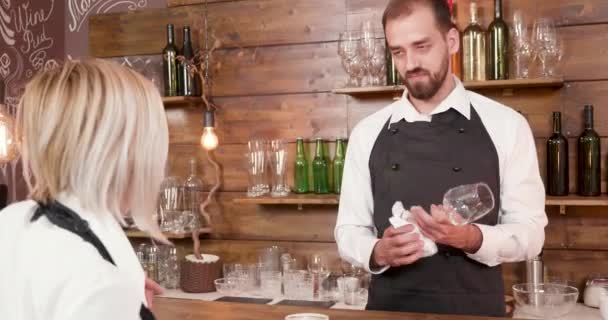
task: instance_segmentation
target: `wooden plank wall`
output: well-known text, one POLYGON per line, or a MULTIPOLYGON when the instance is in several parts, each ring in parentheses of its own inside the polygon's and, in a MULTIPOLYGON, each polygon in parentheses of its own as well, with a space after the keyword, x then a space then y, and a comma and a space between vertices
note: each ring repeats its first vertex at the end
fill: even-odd
MULTIPOLYGON (((319 136, 329 139, 346 136, 359 120, 391 102, 391 97, 378 95, 355 98, 330 94, 331 88, 343 86, 345 78, 337 52, 337 41, 340 32, 348 28, 356 28, 363 19, 374 13, 379 20, 387 0, 243 0, 238 1, 210 1, 211 26, 221 48, 214 55, 214 93, 221 108, 217 116, 221 145, 216 154, 223 167, 222 191, 213 209, 214 233, 202 243, 205 251, 220 254, 227 261, 254 261, 256 249, 275 244, 280 244, 303 256, 316 250, 326 251, 337 264, 338 260, 333 234, 337 208, 333 206, 307 206, 301 211, 292 206, 235 205, 231 200, 243 195, 248 183, 242 155, 251 136, 288 139, 293 156, 295 137, 310 138, 319 136)), ((596 128, 602 137, 608 138, 608 60, 603 55, 608 49, 608 4, 603 0, 512 0, 504 4, 508 22, 515 9, 521 9, 531 17, 550 16, 557 21, 567 47, 562 70, 567 83, 563 89, 523 89, 510 92, 491 90, 482 93, 521 111, 531 124, 537 143, 541 172, 545 172, 545 142, 551 131, 551 111, 561 111, 564 115, 564 126, 571 143, 571 169, 575 169, 575 141, 582 128, 582 107, 585 102, 596 105, 596 128)), ((608 213, 606 208, 567 208, 567 216, 560 216, 554 208, 548 207, 549 221, 545 246, 545 260, 551 277, 568 280, 582 288, 586 275, 608 269, 608 213)), ((202 0, 168 0, 169 8, 124 14, 97 15, 91 19, 90 45, 92 56, 108 57, 159 53, 164 45, 164 25, 173 22, 178 28, 187 24, 194 26, 198 45, 203 45, 200 29, 203 9, 202 0)), ((197 158, 207 184, 213 182, 213 174, 199 145, 201 114, 197 107, 167 110, 171 133, 170 166, 172 174, 185 176, 189 157, 197 158)), ((524 280, 522 264, 505 265, 504 271, 507 288, 513 283, 524 280)), ((491 19, 493 0, 479 0, 486 26, 491 19)), ((466 25, 468 1, 459 1, 459 26, 466 25)), ((606 191, 606 166, 602 170, 602 191, 606 191)), ((571 170, 571 190, 575 191, 575 171, 571 170)), ((179 245, 187 249, 189 241, 182 241, 179 245)), ((604 139, 603 152, 608 149, 604 139)))

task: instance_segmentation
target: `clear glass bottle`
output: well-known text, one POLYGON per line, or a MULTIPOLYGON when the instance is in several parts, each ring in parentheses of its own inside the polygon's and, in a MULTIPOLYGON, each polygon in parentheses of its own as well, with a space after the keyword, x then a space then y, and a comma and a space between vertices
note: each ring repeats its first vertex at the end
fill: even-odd
POLYGON ((190 173, 184 184, 184 215, 189 218, 188 225, 185 226, 186 232, 194 229, 198 229, 202 227, 200 216, 200 206, 203 201, 203 188, 204 186, 202 178, 197 175, 197 161, 193 158, 189 160, 190 173))
POLYGON ((167 254, 165 258, 163 267, 165 272, 164 273, 165 277, 164 278, 164 287, 168 289, 175 289, 179 288, 180 276, 180 267, 177 253, 177 249, 174 247, 169 247, 167 254))
POLYGON ((148 246, 146 252, 146 265, 147 277, 152 280, 156 282, 159 282, 158 264, 158 251, 157 247, 153 246, 148 246))

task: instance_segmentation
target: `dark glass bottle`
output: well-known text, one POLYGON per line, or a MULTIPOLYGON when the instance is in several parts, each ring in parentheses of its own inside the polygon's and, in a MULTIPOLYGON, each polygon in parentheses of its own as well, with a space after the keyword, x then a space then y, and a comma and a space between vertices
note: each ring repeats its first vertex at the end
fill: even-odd
POLYGON ((192 47, 191 40, 191 33, 190 28, 187 26, 183 28, 183 47, 181 52, 184 59, 184 61, 178 61, 178 81, 179 95, 184 96, 193 96, 195 91, 194 90, 194 78, 191 72, 191 65, 194 54, 192 47))
POLYGON ((578 191, 581 196, 596 196, 600 195, 600 158, 601 152, 599 135, 595 131, 593 128, 593 105, 585 105, 584 110, 584 118, 585 128, 578 141, 578 191))
POLYGON ((508 79, 508 27, 502 17, 502 0, 495 0, 495 18, 490 25, 488 30, 489 38, 488 44, 489 54, 489 73, 488 80, 504 80, 508 79))
POLYGON ((329 193, 328 168, 328 164, 327 160, 324 155, 324 146, 322 138, 316 138, 316 149, 315 156, 312 163, 313 171, 313 176, 314 192, 318 194, 325 194, 329 193))
POLYGON ((178 54, 178 51, 174 43, 174 26, 171 24, 167 24, 167 44, 162 53, 163 61, 164 92, 165 96, 176 96, 178 92, 177 88, 178 84, 177 79, 177 63, 176 58, 178 54))
POLYGON ((298 194, 308 193, 309 191, 308 163, 306 159, 304 144, 303 138, 297 138, 296 143, 296 155, 294 175, 294 193, 300 193, 298 194))
POLYGON ((338 138, 336 141, 336 149, 334 158, 332 163, 333 175, 333 179, 334 193, 340 194, 341 190, 341 186, 344 167, 345 159, 345 144, 343 139, 338 138))
POLYGON ((398 70, 394 62, 388 43, 386 43, 386 59, 387 63, 386 67, 387 73, 387 85, 391 86, 400 85, 402 84, 398 70))
POLYGON ((568 195, 569 178, 568 175, 568 141, 563 135, 561 129, 561 112, 553 112, 553 135, 547 140, 547 194, 554 196, 563 196, 568 195))

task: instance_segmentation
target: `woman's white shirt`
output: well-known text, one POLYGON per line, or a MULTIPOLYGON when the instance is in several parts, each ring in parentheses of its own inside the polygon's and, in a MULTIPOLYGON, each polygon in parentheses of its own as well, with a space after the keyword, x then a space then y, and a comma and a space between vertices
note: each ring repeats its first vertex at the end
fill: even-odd
POLYGON ((49 222, 47 218, 43 216, 34 222, 29 221, 37 207, 35 201, 24 201, 11 205, 0 212, 0 305, 0 320, 108 320, 129 320, 138 319, 141 306, 145 301, 145 275, 130 243, 116 219, 108 212, 91 212, 82 208, 78 199, 73 196, 62 194, 57 200, 71 209, 88 222, 91 229, 103 243, 115 262, 116 266, 103 259, 95 247, 78 236, 49 222))

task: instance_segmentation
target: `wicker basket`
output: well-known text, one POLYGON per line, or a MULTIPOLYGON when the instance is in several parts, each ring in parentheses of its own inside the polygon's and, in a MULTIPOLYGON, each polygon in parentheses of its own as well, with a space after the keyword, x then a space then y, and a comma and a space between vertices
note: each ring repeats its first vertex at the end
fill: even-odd
POLYGON ((190 259, 186 258, 182 261, 181 268, 180 284, 182 291, 190 293, 203 293, 215 291, 214 280, 221 278, 222 268, 222 264, 218 256, 203 255, 203 261, 192 261, 192 256, 189 255, 190 259))

